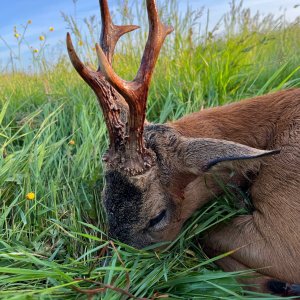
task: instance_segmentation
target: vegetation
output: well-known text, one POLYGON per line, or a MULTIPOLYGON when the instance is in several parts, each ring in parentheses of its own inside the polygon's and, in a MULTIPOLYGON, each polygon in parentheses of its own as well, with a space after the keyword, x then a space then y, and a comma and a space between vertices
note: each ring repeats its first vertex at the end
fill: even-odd
MULTIPOLYGON (((9 65, 0 76, 0 281, 0 299, 142 299, 158 299, 162 298, 179 299, 275 299, 275 296, 261 295, 243 291, 234 279, 236 274, 222 272, 213 263, 215 259, 206 259, 199 242, 202 233, 215 224, 228 219, 243 211, 234 206, 234 196, 229 193, 198 212, 186 225, 180 237, 163 252, 156 252, 152 249, 139 251, 116 241, 112 242, 107 238, 105 216, 101 203, 101 192, 103 185, 103 173, 101 157, 107 146, 106 129, 94 95, 71 67, 65 51, 54 59, 46 52, 47 38, 42 40, 42 49, 33 49, 32 71, 25 73, 21 54, 11 58, 9 65)), ((176 119, 192 111, 282 89, 300 86, 300 31, 299 20, 288 24, 283 17, 252 15, 238 3, 231 3, 229 11, 214 28, 208 25, 209 15, 205 9, 197 12, 189 10, 183 15, 179 14, 178 1, 169 0, 160 5, 164 18, 175 26, 175 33, 168 39, 160 57, 151 88, 148 109, 148 120, 159 122, 176 119)), ((147 31, 143 29, 138 33, 128 35, 118 47, 114 62, 117 72, 124 78, 132 78, 137 70, 147 31)), ((75 18, 63 15, 76 39, 81 58, 87 58, 90 64, 96 65, 93 41, 99 32, 98 17, 85 20, 87 30, 81 31, 75 18)), ((125 0, 121 12, 121 23, 139 23, 146 27, 145 8, 136 0, 137 11, 129 9, 125 0)))

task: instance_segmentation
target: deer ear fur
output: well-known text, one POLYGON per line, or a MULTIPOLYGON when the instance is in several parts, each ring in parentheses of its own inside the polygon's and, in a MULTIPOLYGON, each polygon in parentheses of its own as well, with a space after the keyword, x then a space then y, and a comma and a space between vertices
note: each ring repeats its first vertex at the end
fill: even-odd
POLYGON ((196 174, 202 173, 207 171, 214 166, 222 162, 231 161, 254 159, 277 154, 281 151, 279 150, 262 150, 254 148, 237 143, 224 140, 205 138, 191 139, 193 138, 185 138, 180 144, 181 152, 181 159, 183 159, 184 167, 196 174))

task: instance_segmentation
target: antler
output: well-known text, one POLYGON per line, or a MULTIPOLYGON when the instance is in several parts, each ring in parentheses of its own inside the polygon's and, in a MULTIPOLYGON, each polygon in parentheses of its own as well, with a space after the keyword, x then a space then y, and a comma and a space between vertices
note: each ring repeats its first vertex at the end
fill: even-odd
MULTIPOLYGON (((70 59, 74 67, 82 78, 89 84, 94 91, 98 99, 100 106, 101 106, 108 129, 110 142, 110 148, 114 153, 118 151, 118 149, 124 145, 127 137, 126 131, 127 113, 128 110, 127 105, 123 98, 117 92, 107 81, 102 73, 93 71, 82 63, 76 53, 69 32, 67 35, 67 47, 70 59), (122 118, 122 114, 126 114, 122 118)), ((99 0, 100 8, 102 19, 102 31, 100 41, 100 43, 103 48, 108 61, 111 65, 115 47, 115 46, 121 36, 138 28, 138 26, 131 25, 125 26, 118 26, 113 24, 109 10, 107 0, 99 0)))
POLYGON ((100 41, 100 44, 110 65, 111 65, 115 47, 117 43, 121 36, 125 34, 140 28, 139 26, 134 25, 130 25, 118 26, 113 24, 108 6, 107 0, 99 0, 101 16, 102 24, 102 29, 100 41))
POLYGON ((99 59, 99 70, 96 72, 89 69, 81 62, 76 54, 69 33, 67 36, 67 43, 69 55, 73 65, 82 78, 92 87, 98 98, 104 114, 110 137, 110 149, 106 159, 113 166, 125 171, 131 175, 135 175, 145 172, 148 168, 154 164, 154 154, 148 149, 146 149, 143 136, 146 108, 149 86, 154 69, 160 50, 167 35, 173 31, 173 28, 162 24, 159 18, 158 12, 155 0, 146 0, 149 23, 149 37, 144 52, 141 64, 136 77, 133 81, 129 82, 122 79, 113 71, 112 64, 113 55, 116 43, 122 35, 138 28, 138 26, 131 25, 123 26, 116 26, 112 22, 108 7, 107 0, 100 0, 101 13, 102 17, 102 32, 100 42, 101 47, 96 43, 97 54, 99 59), (124 107, 124 100, 120 97, 123 96, 129 107, 128 121, 129 125, 129 136, 126 135, 126 127, 120 118, 120 106, 124 107))
POLYGON ((143 133, 145 118, 148 93, 149 87, 156 62, 158 58, 160 50, 167 35, 173 31, 172 27, 162 24, 159 18, 158 11, 155 0, 146 0, 149 23, 149 37, 144 52, 141 64, 136 77, 133 81, 129 82, 122 79, 115 73, 111 65, 107 59, 102 49, 96 44, 96 49, 101 70, 109 81, 124 98, 127 103, 128 103, 130 112, 129 117, 129 136, 131 149, 138 152, 142 155, 146 168, 147 166, 148 154, 144 146, 143 133))

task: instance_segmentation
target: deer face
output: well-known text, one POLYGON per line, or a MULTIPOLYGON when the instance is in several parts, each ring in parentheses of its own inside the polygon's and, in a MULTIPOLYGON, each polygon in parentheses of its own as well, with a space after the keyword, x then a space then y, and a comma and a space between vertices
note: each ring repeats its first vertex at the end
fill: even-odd
POLYGON ((174 199, 160 181, 158 176, 159 170, 154 167, 145 174, 131 178, 126 177, 117 171, 109 171, 106 175, 106 186, 103 195, 104 203, 108 218, 110 236, 130 245, 140 248, 147 246, 154 243, 171 240, 176 237, 181 227, 181 223, 178 219, 179 212, 174 199))
POLYGON ((144 173, 136 176, 130 176, 114 169, 109 170, 106 174, 106 184, 103 195, 104 203, 107 213, 110 231, 111 236, 123 242, 140 248, 155 243, 171 241, 177 236, 186 218, 184 218, 181 205, 183 197, 183 190, 193 176, 185 176, 187 180, 183 180, 176 152, 180 142, 180 134, 164 125, 151 125, 146 127, 144 137, 149 152, 153 153, 154 161, 154 165, 144 173))
POLYGON ((169 241, 176 237, 181 228, 182 222, 180 218, 179 200, 175 193, 170 189, 172 168, 166 156, 167 155, 165 146, 170 143, 163 139, 165 135, 169 141, 171 136, 175 138, 164 126, 157 125, 146 127, 145 139, 150 150, 155 158, 155 163, 151 168, 142 174, 134 176, 128 176, 128 174, 112 169, 106 172, 105 180, 106 184, 103 194, 104 204, 108 218, 110 235, 115 238, 123 242, 139 248, 147 246, 151 244, 165 241, 169 241), (159 140, 164 140, 163 145, 159 140))

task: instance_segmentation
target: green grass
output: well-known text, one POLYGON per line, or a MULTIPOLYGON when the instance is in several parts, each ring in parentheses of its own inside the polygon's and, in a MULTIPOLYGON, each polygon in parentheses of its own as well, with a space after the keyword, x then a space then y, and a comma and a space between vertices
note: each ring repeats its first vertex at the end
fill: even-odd
MULTIPOLYGON (((241 212, 235 208, 230 194, 211 203, 196 214, 186 225, 180 237, 163 252, 158 253, 151 249, 140 251, 117 242, 111 243, 106 234, 106 223, 101 201, 101 192, 103 185, 103 173, 101 157, 107 146, 106 129, 94 95, 71 67, 64 53, 55 64, 48 65, 46 52, 38 58, 34 58, 35 71, 30 73, 23 72, 17 61, 13 62, 15 73, 8 69, 0 75, 0 266, 0 299, 125 299, 130 293, 137 298, 155 299, 160 296, 172 299, 275 299, 276 297, 244 292, 234 279, 236 274, 222 272, 213 263, 214 259, 208 260, 202 251, 198 240, 203 232, 215 224, 228 219, 241 212), (36 199, 32 201, 25 199, 28 192, 36 193, 36 199), (76 145, 69 144, 72 139, 76 145)), ((298 23, 288 24, 282 18, 252 16, 238 5, 232 5, 219 31, 205 31, 207 15, 189 11, 184 15, 179 15, 176 1, 169 0, 162 8, 165 21, 170 19, 175 28, 175 33, 168 39, 160 57, 151 88, 148 109, 148 119, 154 122, 167 122, 200 109, 287 88, 300 86, 300 28, 298 23), (199 23, 204 30, 198 33, 199 23)), ((122 77, 129 79, 133 77, 138 67, 142 46, 135 46, 135 40, 144 45, 146 34, 144 29, 134 37, 126 37, 119 47, 115 59, 115 68, 122 77)), ((82 36, 70 16, 64 16, 78 40, 85 40, 84 47, 77 47, 82 57, 95 64, 95 56, 90 45, 92 39, 90 35, 82 36)), ((131 23, 132 13, 124 8, 122 18, 125 23, 131 23)), ((137 6, 139 13, 138 23, 144 25, 145 9, 137 6)))

